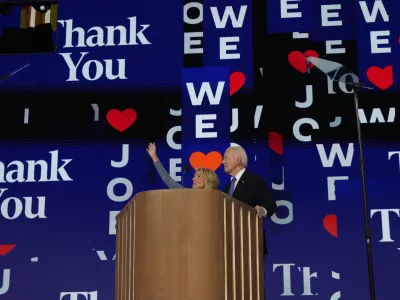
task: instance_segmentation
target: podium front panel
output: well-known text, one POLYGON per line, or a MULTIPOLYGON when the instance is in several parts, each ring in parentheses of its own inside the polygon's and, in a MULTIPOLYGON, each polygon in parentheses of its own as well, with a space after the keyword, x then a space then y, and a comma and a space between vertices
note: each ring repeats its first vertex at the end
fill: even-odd
POLYGON ((264 300, 264 278, 263 223, 262 219, 258 218, 253 210, 241 202, 227 197, 223 197, 224 225, 224 230, 225 276, 225 300, 264 300))
POLYGON ((264 300, 263 238, 262 220, 256 217, 254 209, 217 191, 205 190, 182 189, 180 190, 163 190, 140 193, 134 197, 117 216, 117 238, 115 300, 264 300))

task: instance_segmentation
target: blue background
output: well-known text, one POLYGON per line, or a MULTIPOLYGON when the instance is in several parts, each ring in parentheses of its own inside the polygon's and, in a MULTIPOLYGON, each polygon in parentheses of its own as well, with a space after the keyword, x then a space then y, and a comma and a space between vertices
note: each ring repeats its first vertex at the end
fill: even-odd
MULTIPOLYGON (((118 88, 135 89, 154 87, 180 87, 180 74, 183 64, 182 51, 176 51, 183 48, 183 19, 182 12, 183 2, 179 1, 166 2, 157 0, 149 2, 134 2, 127 0, 118 0, 111 5, 121 9, 107 9, 108 3, 101 3, 93 1, 78 1, 74 0, 66 2, 60 1, 58 8, 58 20, 66 20, 73 19, 74 29, 78 26, 84 28, 86 32, 93 26, 101 27, 123 25, 129 28, 128 17, 137 16, 137 27, 140 31, 140 24, 151 24, 144 32, 151 45, 118 46, 106 47, 63 48, 65 41, 65 28, 57 23, 57 53, 20 55, 11 56, 7 55, 0 56, 0 74, 5 74, 21 67, 28 63, 32 63, 29 67, 2 83, 2 89, 15 87, 48 89, 57 88, 75 89, 80 88, 118 88), (73 53, 71 59, 75 62, 79 61, 81 52, 90 52, 83 58, 80 68, 88 59, 97 60, 101 62, 105 59, 126 59, 126 80, 106 80, 105 75, 96 81, 85 80, 78 70, 78 76, 82 79, 78 82, 67 82, 69 71, 67 64, 59 53, 73 53)), ((76 32, 72 42, 75 46, 77 42, 76 32)), ((118 41, 119 36, 116 32, 114 41, 118 41)), ((12 19, 8 16, 3 18, 12 19)), ((117 65, 116 60, 113 65, 117 65)))
MULTIPOLYGON (((338 292, 346 299, 368 299, 368 284, 364 234, 363 208, 357 149, 351 167, 343 168, 336 162, 332 168, 323 168, 315 144, 291 143, 285 144, 283 156, 270 151, 267 143, 249 142, 254 129, 236 141, 229 134, 231 107, 240 107, 241 127, 253 123, 253 109, 256 103, 285 102, 285 108, 292 107, 294 99, 301 100, 304 94, 286 97, 289 89, 282 90, 282 100, 272 97, 275 86, 259 99, 247 98, 238 104, 238 98, 229 97, 229 85, 226 85, 220 105, 215 109, 206 104, 196 110, 189 106, 188 98, 182 90, 182 151, 169 149, 164 140, 157 140, 158 155, 168 171, 170 158, 180 158, 184 165, 193 151, 223 151, 233 140, 246 149, 249 159, 249 169, 264 176, 272 190, 272 183, 279 184, 284 178, 284 190, 272 191, 278 204, 287 201, 293 205, 293 221, 288 224, 279 224, 288 214, 288 208, 279 206, 276 216, 265 222, 269 254, 265 260, 267 299, 288 298, 282 295, 284 282, 291 284, 292 299, 303 299, 303 276, 306 267, 319 275, 311 280, 311 289, 314 299, 339 299, 331 296, 338 292), (216 110, 219 120, 218 131, 221 136, 220 140, 194 141, 193 116, 198 113, 205 113, 216 110), (338 217, 338 238, 331 236, 323 227, 323 217, 334 214, 338 217), (336 181, 336 201, 328 201, 327 176, 349 176, 349 181, 336 181), (279 264, 294 264, 290 277, 284 278, 279 264), (332 272, 340 273, 340 280, 332 278, 332 272)), ((60 299, 61 292, 98 291, 98 300, 112 299, 114 294, 114 270, 115 236, 109 234, 109 213, 123 209, 126 202, 112 202, 107 195, 107 185, 113 178, 125 178, 133 183, 133 195, 141 191, 164 188, 145 150, 148 141, 140 141, 133 136, 129 142, 72 144, 58 142, 48 143, 1 145, 0 160, 6 165, 14 160, 49 160, 48 151, 59 150, 60 159, 74 159, 66 168, 73 181, 44 183, 4 183, 0 187, 9 189, 0 197, 0 206, 7 197, 46 196, 46 219, 27 219, 23 215, 13 221, 0 216, 0 244, 17 244, 16 248, 4 257, 0 257, 0 289, 5 268, 11 270, 10 289, 1 298, 15 300, 36 298, 46 300, 60 299), (130 145, 130 160, 127 166, 116 169, 110 165, 111 160, 120 160, 122 143, 130 145), (108 260, 101 260, 96 251, 104 251, 108 260), (38 262, 31 262, 31 257, 39 257, 38 262)), ((183 2, 161 2, 137 3, 120 0, 118 5, 121 9, 110 11, 97 2, 60 2, 59 19, 74 19, 74 23, 87 29, 94 25, 120 25, 130 16, 137 16, 140 24, 152 24, 145 32, 156 41, 150 46, 90 49, 90 55, 98 59, 125 57, 129 63, 127 81, 65 83, 67 69, 59 54, 0 56, 0 76, 30 62, 29 67, 1 84, 2 88, 76 89, 81 88, 95 89, 106 88, 127 89, 177 87, 190 78, 198 82, 206 81, 228 80, 232 71, 243 71, 247 77, 246 88, 251 88, 253 66, 251 49, 250 4, 235 1, 236 6, 249 5, 245 23, 246 29, 237 30, 241 40, 240 49, 243 59, 240 63, 232 61, 226 64, 218 60, 217 40, 219 36, 236 34, 236 29, 226 29, 221 35, 210 23, 209 7, 218 3, 205 1, 204 42, 204 63, 211 69, 183 69, 183 2)), ((365 146, 368 191, 370 209, 397 208, 399 166, 397 157, 387 160, 388 151, 400 149, 400 144, 394 142, 390 145, 365 146)), ((375 276, 378 299, 396 299, 399 258, 398 241, 400 233, 400 219, 391 213, 391 231, 394 242, 381 244, 381 220, 378 212, 371 220, 375 276)), ((357 57, 351 58, 357 61, 362 83, 365 79, 365 72, 371 65, 394 64, 394 73, 398 68, 395 35, 399 18, 395 18, 398 3, 385 1, 392 20, 388 26, 392 31, 393 55, 369 55, 369 29, 382 29, 380 23, 366 25, 357 6, 355 16, 346 3, 345 17, 356 25, 357 57)), ((282 32, 307 31, 312 40, 352 38, 346 27, 337 31, 320 29, 318 1, 301 1, 300 6, 304 16, 301 20, 280 20, 278 1, 269 0, 268 29, 270 33, 282 32)), ((283 119, 292 111, 286 108, 281 115, 271 104, 270 115, 283 119)), ((18 25, 13 16, 2 17, 2 26, 18 25)), ((216 171, 221 176, 221 189, 228 178, 220 168, 216 171)), ((58 31, 58 45, 64 44, 63 30, 58 31)), ((307 112, 321 118, 326 110, 307 112)), ((115 192, 122 195, 125 191, 123 186, 117 186, 115 192)), ((190 186, 191 175, 185 176, 185 186, 190 186)), ((161 119, 152 120, 151 124, 160 127, 161 119)), ((147 110, 151 112, 156 107, 151 103, 147 110)), ((326 101, 325 94, 316 98, 326 101)), ((81 49, 72 49, 79 55, 81 49)), ((329 143, 325 147, 329 154, 329 143)), ((262 134, 269 135, 267 129, 262 134)))
MULTIPOLYGON (((139 45, 127 46, 97 47, 84 47, 64 48, 65 42, 65 25, 57 24, 57 31, 54 35, 57 46, 56 53, 8 55, 0 55, 0 77, 29 63, 28 67, 0 84, 2 89, 22 88, 27 89, 127 89, 175 89, 180 87, 181 79, 181 72, 184 60, 183 49, 184 45, 183 40, 183 1, 176 1, 168 2, 157 0, 149 2, 134 2, 126 0, 115 1, 112 5, 123 9, 106 10, 108 4, 90 1, 81 2, 74 0, 58 4, 58 20, 73 20, 73 28, 82 27, 85 31, 86 37, 91 34, 86 32, 92 27, 97 26, 101 27, 106 33, 105 26, 113 26, 122 25, 129 29, 129 17, 137 16, 137 31, 141 29, 140 24, 151 24, 143 33, 151 45, 141 45, 138 39, 139 45), (112 59, 114 67, 113 74, 117 74, 118 59, 126 59, 125 75, 127 79, 108 80, 104 75, 97 80, 91 81, 84 78, 80 70, 86 61, 96 60, 104 64, 103 59, 112 59), (78 81, 66 81, 69 77, 69 68, 60 53, 72 53, 71 58, 75 65, 81 57, 81 52, 89 52, 82 60, 77 72, 78 81)), ((216 29, 211 14, 210 7, 217 7, 221 17, 225 9, 224 3, 209 0, 204 3, 204 65, 212 66, 231 67, 231 72, 240 71, 246 75, 245 89, 251 89, 253 85, 252 42, 252 8, 251 3, 237 1, 229 3, 237 16, 241 5, 248 5, 242 28, 233 28, 229 18, 225 29, 216 29), (240 36, 237 52, 241 53, 241 58, 237 60, 219 60, 219 37, 240 36)), ((10 15, 0 17, 0 30, 9 27, 19 27, 20 21, 20 7, 15 7, 10 15)), ((90 74, 93 78, 96 70, 92 62, 90 74)), ((73 33, 73 45, 77 45, 77 33, 73 33)), ((119 43, 119 33, 115 33, 114 42, 119 43)))
POLYGON ((213 66, 230 67, 231 73, 239 71, 245 75, 246 79, 243 89, 251 89, 253 86, 253 49, 252 26, 252 5, 251 1, 232 0, 203 0, 204 10, 204 64, 207 66, 213 66), (225 28, 216 28, 211 12, 210 7, 217 7, 220 19, 221 21, 227 6, 231 6, 236 17, 237 20, 238 18, 241 6, 247 6, 245 15, 242 27, 238 28, 232 26, 231 19, 228 19, 225 28), (229 46, 237 45, 237 50, 233 51, 230 50, 226 53, 240 53, 240 59, 232 59, 220 60, 220 37, 239 37, 239 42, 230 42, 226 44, 229 46))
POLYGON ((301 17, 281 18, 281 0, 267 0, 268 30, 269 33, 275 33, 298 32, 310 32, 313 28, 314 18, 320 14, 320 11, 316 10, 316 6, 313 0, 303 0, 299 1, 287 0, 289 5, 298 5, 297 9, 288 9, 288 14, 301 12, 301 17))
MULTIPOLYGON (((393 85, 385 90, 390 91, 400 91, 400 78, 399 74, 400 70, 399 57, 400 53, 399 36, 398 31, 400 19, 398 14, 400 6, 400 2, 392 0, 382 1, 376 1, 382 3, 390 20, 386 23, 383 19, 380 11, 378 11, 374 22, 368 23, 365 20, 360 5, 360 1, 307 0, 293 1, 289 0, 289 4, 297 4, 298 8, 289 12, 301 12, 302 16, 298 18, 281 18, 281 0, 266 0, 267 4, 268 22, 268 33, 286 33, 301 32, 309 33, 309 42, 340 41, 346 41, 350 40, 356 42, 357 56, 352 59, 357 62, 357 68, 351 70, 359 76, 360 82, 368 85, 373 86, 367 77, 367 70, 374 65, 383 69, 387 66, 393 66, 393 85), (343 26, 321 27, 321 5, 327 4, 341 4, 341 11, 334 9, 331 13, 338 12, 340 17, 330 17, 329 20, 332 21, 342 20, 343 26), (379 44, 378 48, 391 47, 391 53, 371 53, 371 44, 370 31, 390 30, 390 36, 377 36, 378 42, 388 38, 389 44, 379 44)), ((374 0, 361 1, 366 2, 369 15, 374 7, 374 0)), ((326 51, 319 53, 319 57, 326 58, 326 51)), ((334 57, 326 59, 337 61, 334 57)), ((345 51, 349 52, 348 44, 345 51)), ((369 92, 367 89, 361 92, 369 92)), ((311 49, 314 46, 308 45, 311 49)), ((337 45, 336 48, 343 48, 337 45)))
MULTIPOLYGON (((49 160, 48 151, 59 150, 59 159, 74 159, 65 169, 73 180, 68 182, 32 183, 4 183, 1 188, 8 188, 1 198, 1 204, 6 197, 46 196, 46 219, 29 220, 23 216, 13 220, 1 219, 1 243, 17 244, 14 250, 0 259, 1 269, 11 269, 11 286, 4 299, 24 299, 34 295, 43 299, 54 299, 63 291, 98 291, 100 300, 113 298, 114 280, 114 267, 115 235, 109 235, 109 211, 120 210, 127 202, 113 202, 107 196, 107 185, 114 178, 120 177, 129 179, 133 185, 133 194, 141 191, 165 187, 158 177, 145 150, 145 143, 129 147, 129 164, 119 169, 111 167, 111 160, 120 161, 122 144, 67 145, 63 144, 29 146, 25 145, 3 146, 0 150, 1 160, 5 165, 14 160, 49 160), (103 250, 109 260, 100 260, 96 250, 103 250), (31 257, 39 257, 38 262, 30 262, 31 257)), ((285 174, 283 191, 273 191, 276 200, 287 200, 293 203, 294 220, 289 224, 279 225, 270 220, 266 222, 269 250, 266 262, 267 297, 275 299, 283 292, 282 268, 272 269, 275 264, 294 263, 296 268, 292 268, 291 279, 293 299, 302 299, 303 284, 302 274, 297 267, 310 267, 311 272, 318 272, 318 279, 312 279, 311 289, 315 299, 327 299, 337 291, 341 291, 342 297, 349 299, 368 299, 368 285, 363 227, 363 212, 357 150, 354 154, 351 167, 343 167, 336 161, 332 168, 323 168, 315 146, 292 145, 284 147, 283 164, 285 174), (326 176, 349 176, 349 181, 336 181, 336 201, 328 201, 326 176), (336 214, 338 219, 338 238, 331 236, 323 227, 323 217, 330 214, 336 214), (340 273, 340 280, 332 279, 332 271, 340 273)), ((388 161, 388 152, 400 148, 398 144, 387 147, 366 147, 365 153, 370 209, 397 208, 397 184, 399 173, 397 156, 388 161)), ((377 298, 392 299, 397 292, 396 286, 399 258, 397 247, 400 223, 395 214, 391 216, 392 243, 378 243, 382 236, 380 216, 376 214, 371 220, 377 298)), ((270 167, 282 159, 262 144, 243 144, 249 155, 249 169, 267 177, 282 177, 270 167)), ((176 152, 160 142, 157 147, 160 158, 168 170, 169 158, 179 157, 176 152)), ((287 217, 287 209, 279 206, 277 218, 287 217)), ((118 196, 126 192, 120 184, 114 191, 118 196)), ((326 145, 326 152, 330 152, 330 145, 326 145)), ((341 145, 346 151, 346 144, 341 145)), ((273 180, 277 184, 282 182, 273 180)))
POLYGON ((313 3, 316 16, 317 17, 313 18, 314 23, 312 27, 308 32, 311 32, 310 39, 312 41, 339 40, 348 40, 355 39, 355 32, 356 30, 354 24, 355 9, 359 10, 357 2, 353 1, 339 0, 322 0, 320 1, 314 1, 313 3), (335 21, 342 21, 342 26, 322 26, 321 9, 321 5, 334 5, 341 4, 341 10, 335 9, 329 9, 328 14, 338 13, 340 17, 329 17, 328 20, 332 22, 335 21))
MULTIPOLYGON (((229 147, 230 143, 230 120, 229 73, 229 68, 204 68, 184 69, 182 73, 182 142, 182 156, 183 162, 189 162, 190 156, 201 148, 202 153, 207 154, 212 151, 218 151, 223 157, 225 149, 229 147), (217 90, 218 82, 224 82, 224 88, 218 105, 211 105, 207 95, 204 96, 202 104, 199 106, 192 105, 186 85, 188 82, 193 83, 197 96, 203 84, 209 82, 213 96, 217 94, 217 90), (216 120, 204 120, 202 124, 214 124, 214 129, 203 128, 203 134, 214 132, 218 133, 216 138, 196 138, 196 115, 207 115, 210 114, 216 114, 216 120)), ((228 182, 229 177, 224 172, 221 166, 217 171, 220 181, 221 188, 228 182)), ((184 176, 185 187, 191 187, 194 170, 192 169, 190 173, 184 176)))

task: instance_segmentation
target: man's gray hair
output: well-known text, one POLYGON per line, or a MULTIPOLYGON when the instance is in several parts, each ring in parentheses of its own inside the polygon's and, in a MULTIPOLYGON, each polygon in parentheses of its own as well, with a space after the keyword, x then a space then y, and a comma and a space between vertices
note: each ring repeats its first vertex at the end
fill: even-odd
POLYGON ((248 160, 246 152, 242 147, 238 146, 232 146, 227 149, 233 152, 234 152, 235 156, 239 157, 240 159, 240 164, 244 167, 246 168, 248 164, 248 160))

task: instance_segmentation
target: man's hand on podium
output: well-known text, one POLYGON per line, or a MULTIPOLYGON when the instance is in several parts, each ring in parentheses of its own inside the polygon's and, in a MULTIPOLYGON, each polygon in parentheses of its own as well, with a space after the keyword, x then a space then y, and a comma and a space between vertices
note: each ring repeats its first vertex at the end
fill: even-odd
POLYGON ((255 208, 256 209, 256 213, 257 217, 261 218, 267 215, 267 213, 266 209, 262 207, 257 205, 255 208))

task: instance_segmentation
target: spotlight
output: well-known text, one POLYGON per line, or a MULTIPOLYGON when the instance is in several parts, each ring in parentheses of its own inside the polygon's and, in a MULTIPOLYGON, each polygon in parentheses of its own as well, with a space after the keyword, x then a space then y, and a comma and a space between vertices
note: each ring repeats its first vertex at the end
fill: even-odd
POLYGON ((43 13, 44 14, 51 8, 50 5, 46 4, 35 4, 37 5, 32 5, 34 9, 40 13, 43 13))
POLYGON ((0 15, 6 16, 6 15, 10 14, 12 10, 12 6, 9 4, 0 4, 0 15))

